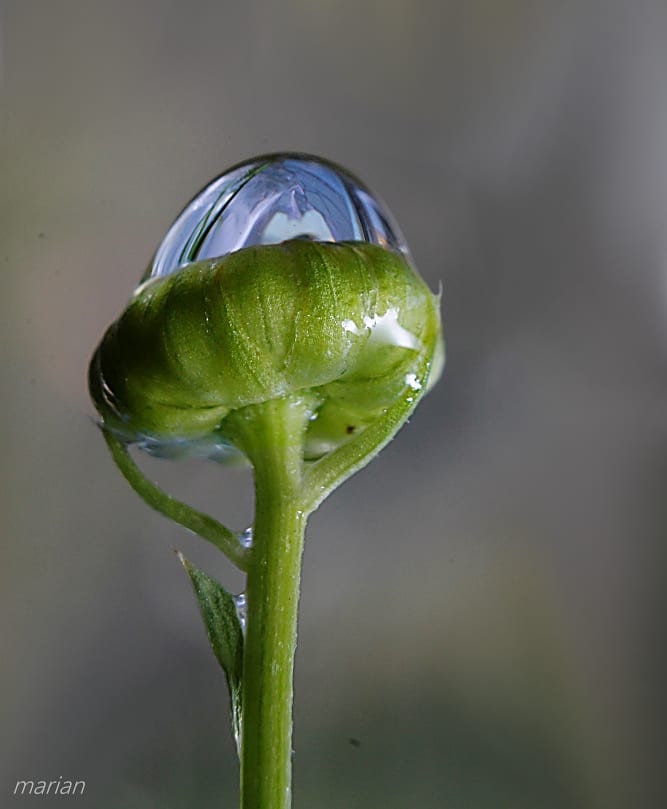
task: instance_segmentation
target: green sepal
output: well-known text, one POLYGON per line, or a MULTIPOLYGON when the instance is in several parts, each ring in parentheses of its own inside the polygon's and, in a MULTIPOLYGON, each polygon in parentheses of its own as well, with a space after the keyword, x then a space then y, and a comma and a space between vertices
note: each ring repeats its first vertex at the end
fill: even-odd
POLYGON ((229 417, 239 410, 291 394, 314 394, 319 405, 306 429, 304 458, 311 461, 340 447, 377 420, 400 398, 407 383, 421 396, 426 389, 417 372, 425 357, 432 358, 430 380, 433 384, 441 365, 439 298, 433 295, 404 256, 366 242, 321 242, 296 239, 277 244, 246 247, 219 258, 196 261, 167 276, 142 283, 119 319, 106 331, 89 367, 89 390, 106 428, 128 442, 146 443, 159 451, 200 454, 205 447, 230 449, 229 417))
POLYGON ((211 647, 226 676, 230 696, 231 706, 232 728, 238 752, 241 748, 242 714, 243 631, 233 596, 227 592, 221 584, 195 567, 179 552, 178 556, 190 578, 195 593, 211 647))

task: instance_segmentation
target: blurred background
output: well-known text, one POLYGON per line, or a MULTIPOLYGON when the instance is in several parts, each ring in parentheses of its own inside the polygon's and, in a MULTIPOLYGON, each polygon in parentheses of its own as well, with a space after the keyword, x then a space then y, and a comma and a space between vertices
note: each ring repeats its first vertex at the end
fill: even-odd
MULTIPOLYGON (((221 556, 145 507, 117 473, 96 428, 86 388, 87 361, 107 325, 117 316, 172 219, 199 188, 227 167, 254 154, 287 149, 317 153, 352 169, 383 197, 401 224, 421 272, 435 289, 442 282, 448 364, 444 379, 382 456, 333 495, 311 519, 305 557, 296 681, 295 808, 338 809, 651 809, 667 805, 665 612, 667 204, 667 10, 658 0, 539 4, 520 0, 212 2, 4 0, 1 7, 3 176, 0 220, 2 399, 0 614, 0 804, 13 806, 17 779, 85 779, 80 806, 181 809, 237 806, 237 778, 224 682, 207 644, 190 586, 172 551, 176 547, 234 591, 243 583, 221 556)), ((145 460, 144 467, 170 491, 241 529, 252 519, 251 477, 243 470, 145 460)))

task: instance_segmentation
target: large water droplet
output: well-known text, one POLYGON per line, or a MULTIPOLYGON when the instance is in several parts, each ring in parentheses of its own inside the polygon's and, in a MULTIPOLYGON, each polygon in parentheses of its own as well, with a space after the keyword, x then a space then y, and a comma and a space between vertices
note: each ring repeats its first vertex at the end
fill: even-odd
POLYGON ((252 547, 253 535, 253 527, 248 527, 243 531, 237 534, 237 538, 240 544, 246 549, 252 547))
POLYGON ((173 224, 157 251, 143 279, 166 276, 192 261, 219 257, 248 246, 277 243, 298 237, 322 241, 366 241, 408 256, 408 248, 398 226, 384 205, 359 180, 342 168, 314 156, 286 153, 254 158, 227 171, 204 188, 186 207, 173 224))

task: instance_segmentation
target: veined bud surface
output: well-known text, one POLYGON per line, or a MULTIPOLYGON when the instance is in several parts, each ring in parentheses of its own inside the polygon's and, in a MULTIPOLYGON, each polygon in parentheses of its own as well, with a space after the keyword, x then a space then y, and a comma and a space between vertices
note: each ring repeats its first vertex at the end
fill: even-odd
POLYGON ((362 184, 342 169, 318 159, 299 155, 278 155, 255 159, 227 172, 204 189, 184 210, 167 234, 125 311, 105 334, 90 364, 90 391, 106 428, 156 454, 201 454, 218 458, 235 453, 224 425, 230 413, 268 400, 302 393, 313 401, 313 414, 307 429, 304 457, 316 459, 353 438, 399 400, 416 401, 438 377, 444 360, 438 301, 413 268, 405 242, 389 213, 362 184))

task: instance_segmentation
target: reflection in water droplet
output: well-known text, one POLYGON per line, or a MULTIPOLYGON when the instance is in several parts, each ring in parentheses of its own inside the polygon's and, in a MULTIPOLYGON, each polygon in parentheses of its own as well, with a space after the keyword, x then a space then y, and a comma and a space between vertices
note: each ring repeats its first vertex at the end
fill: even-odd
POLYGON ((380 201, 357 179, 342 168, 316 157, 297 154, 274 154, 250 160, 226 172, 206 186, 187 206, 173 224, 151 262, 144 279, 169 275, 185 264, 202 259, 219 257, 251 245, 272 244, 296 238, 304 238, 322 241, 363 241, 373 243, 408 256, 408 247, 393 218, 380 201))
POLYGON ((240 594, 233 596, 233 600, 242 631, 245 633, 246 627, 246 593, 240 593, 240 594))
POLYGON ((240 544, 245 548, 249 548, 252 546, 253 534, 253 527, 248 527, 243 531, 237 534, 237 538, 240 544))

